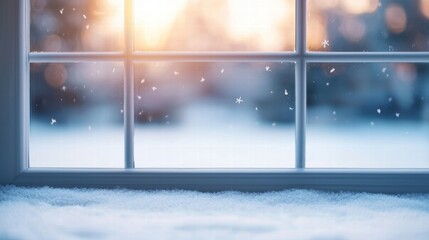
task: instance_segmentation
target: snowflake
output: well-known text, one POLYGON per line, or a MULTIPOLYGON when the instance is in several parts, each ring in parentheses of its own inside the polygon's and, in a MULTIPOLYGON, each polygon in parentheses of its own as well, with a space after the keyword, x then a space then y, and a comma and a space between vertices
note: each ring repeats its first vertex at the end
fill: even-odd
POLYGON ((224 73, 224 69, 222 67, 221 71, 222 75, 224 73))
POLYGON ((82 15, 84 19, 87 19, 87 16, 84 14, 82 15))
POLYGON ((176 76, 180 74, 178 73, 180 72, 174 71, 174 75, 176 75, 176 76))
POLYGON ((284 93, 287 97, 288 93, 287 88, 286 90, 285 88, 284 93))
POLYGON ((237 97, 235 103, 240 104, 245 101, 241 98, 243 97, 239 97, 238 99, 237 97))
POLYGON ((322 46, 325 48, 329 46, 329 40, 325 39, 322 41, 322 46))
POLYGON ((112 72, 113 74, 116 70, 115 66, 112 70, 112 72))
POLYGON ((92 129, 92 127, 90 126, 88 126, 88 130, 91 131, 92 129))
POLYGON ((335 70, 335 68, 331 68, 330 73, 333 73, 335 70))
POLYGON ((395 116, 398 117, 400 116, 400 113, 396 113, 395 116))
POLYGON ((87 31, 90 27, 90 25, 86 25, 86 26, 87 31))
POLYGON ((60 14, 62 15, 64 11, 64 8, 63 8, 59 10, 60 14))
POLYGON ((145 81, 145 79, 142 79, 140 82, 142 85, 145 81))
POLYGON ((137 96, 138 100, 141 100, 143 98, 141 96, 137 96))
POLYGON ((63 90, 65 92, 67 88, 66 86, 62 86, 61 90, 62 88, 62 92, 63 90))
POLYGON ((377 109, 377 113, 380 114, 381 114, 381 109, 377 109))
POLYGON ((200 82, 204 82, 205 80, 205 78, 203 76, 200 81, 200 82))
POLYGON ((153 86, 152 89, 152 91, 156 91, 157 89, 157 87, 153 86))
POLYGON ((53 118, 51 118, 51 123, 49 124, 53 125, 57 123, 57 120, 53 118))
POLYGON ((271 71, 270 66, 266 66, 265 69, 267 71, 271 71))

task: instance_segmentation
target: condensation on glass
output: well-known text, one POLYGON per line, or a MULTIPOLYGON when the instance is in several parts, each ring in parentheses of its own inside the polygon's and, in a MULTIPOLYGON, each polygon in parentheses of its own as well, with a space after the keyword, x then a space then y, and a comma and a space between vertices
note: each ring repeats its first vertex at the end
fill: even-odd
POLYGON ((391 63, 321 64, 315 63, 309 65, 307 88, 307 167, 349 168, 429 168, 429 68, 428 64, 398 63, 391 63))
POLYGON ((294 168, 295 139, 295 98, 294 65, 290 63, 173 63, 160 62, 162 63, 139 63, 135 65, 135 162, 137 168, 294 168))
POLYGON ((123 67, 121 63, 46 63, 42 64, 32 63, 30 73, 30 107, 31 111, 30 130, 30 167, 75 167, 122 168, 124 164, 123 157, 124 148, 123 143, 123 67))

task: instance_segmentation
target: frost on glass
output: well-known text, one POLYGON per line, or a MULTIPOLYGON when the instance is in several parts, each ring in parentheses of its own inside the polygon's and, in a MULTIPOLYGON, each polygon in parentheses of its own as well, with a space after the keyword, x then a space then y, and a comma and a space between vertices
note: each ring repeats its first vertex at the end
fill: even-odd
POLYGON ((269 168, 294 167, 295 96, 294 87, 294 66, 290 63, 143 63, 135 65, 135 160, 137 168, 269 168))
POLYGON ((134 0, 135 49, 139 51, 169 50, 174 51, 287 51, 294 51, 295 22, 295 0, 271 0, 267 1, 257 0, 173 0, 160 0, 152 1, 134 0))
POLYGON ((368 63, 346 64, 310 64, 307 83, 307 167, 384 168, 429 168, 429 64, 397 63, 368 63))
POLYGON ((31 64, 30 89, 31 122, 30 131, 30 167, 95 167, 99 168, 116 167, 123 167, 124 163, 123 130, 123 66, 119 63, 73 63, 67 64, 57 63, 37 64, 31 64))
POLYGON ((310 51, 379 51, 383 52, 406 51, 429 51, 429 1, 425 0, 399 0, 395 1, 385 0, 307 0, 308 4, 307 17, 308 24, 307 29, 307 46, 310 51))
POLYGON ((30 47, 32 52, 62 52, 85 51, 121 51, 123 44, 124 26, 123 1, 109 0, 30 0, 31 15, 30 36, 30 47))

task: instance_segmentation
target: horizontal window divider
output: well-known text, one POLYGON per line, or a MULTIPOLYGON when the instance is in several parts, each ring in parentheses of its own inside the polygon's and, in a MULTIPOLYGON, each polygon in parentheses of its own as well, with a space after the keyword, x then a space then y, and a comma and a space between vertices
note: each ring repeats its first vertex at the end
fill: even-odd
MULTIPOLYGON (((155 61, 184 62, 213 62, 217 61, 230 62, 294 62, 300 59, 305 59, 306 62, 336 62, 340 63, 345 62, 429 62, 429 52, 308 52, 301 55, 294 52, 208 52, 134 52, 130 57, 132 61, 138 62, 155 61)), ((123 61, 127 58, 126 54, 118 52, 83 52, 63 53, 59 52, 51 53, 33 52, 29 54, 29 61, 33 63, 41 62, 108 62, 123 61)))
POLYGON ((294 52, 136 52, 132 54, 135 61, 159 61, 182 62, 213 62, 217 61, 228 62, 264 62, 262 61, 271 62, 293 62, 299 59, 299 55, 294 52))
POLYGON ((339 63, 354 62, 429 62, 429 52, 308 52, 304 54, 305 62, 335 62, 339 63))
MULTIPOLYGON (((298 55, 293 52, 230 52, 135 52, 130 55, 131 60, 136 62, 157 61, 182 62, 213 62, 217 61, 230 62, 259 62, 263 61, 274 62, 293 62, 298 59, 298 55)), ((73 62, 114 61, 124 61, 128 56, 121 52, 75 52, 71 53, 67 52, 55 52, 49 53, 43 52, 33 52, 29 54, 29 61, 34 63, 35 62, 73 62)))
POLYGON ((49 62, 56 63, 79 62, 115 62, 124 61, 126 55, 122 53, 118 52, 67 52, 61 53, 63 52, 54 52, 50 53, 44 52, 30 52, 29 55, 29 63, 45 63, 49 62))
POLYGON ((79 187, 102 188, 114 188, 118 187, 151 190, 158 189, 178 189, 204 191, 222 191, 229 190, 253 192, 282 190, 294 188, 337 191, 359 191, 372 192, 395 193, 425 192, 429 191, 429 169, 73 169, 51 168, 29 168, 21 173, 12 184, 19 186, 43 186, 48 185, 52 187, 79 187))

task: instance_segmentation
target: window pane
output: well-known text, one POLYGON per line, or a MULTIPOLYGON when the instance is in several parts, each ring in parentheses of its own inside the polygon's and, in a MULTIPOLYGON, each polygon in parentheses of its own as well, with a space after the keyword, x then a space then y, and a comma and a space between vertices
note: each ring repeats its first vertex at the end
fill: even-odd
POLYGON ((373 168, 429 168, 429 80, 429 64, 393 63, 360 63, 358 64, 310 64, 307 84, 308 88, 307 97, 308 109, 307 167, 350 167, 373 168))
POLYGON ((52 63, 48 64, 31 64, 31 119, 30 142, 30 167, 123 167, 124 163, 123 158, 124 153, 123 140, 123 65, 118 63, 75 63, 65 64, 52 63))
POLYGON ((227 51, 292 51, 294 47, 295 25, 294 0, 271 0, 267 1, 255 0, 227 0, 223 1, 215 0, 161 0, 151 1, 135 0, 135 47, 137 51, 152 50, 197 51, 214 51, 218 50, 227 51))
POLYGON ((136 65, 135 80, 135 155, 136 167, 141 168, 262 168, 294 167, 294 68, 292 63, 143 63, 136 65))
POLYGON ((31 0, 31 24, 30 29, 31 51, 40 52, 63 52, 86 51, 121 51, 123 44, 124 27, 123 1, 107 0, 31 0))
POLYGON ((429 51, 429 1, 425 0, 398 0, 394 1, 380 0, 308 0, 308 10, 307 14, 308 22, 308 49, 312 51, 380 51, 384 52, 397 51, 429 51))

